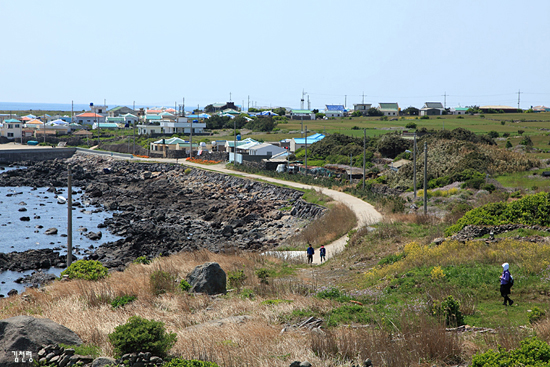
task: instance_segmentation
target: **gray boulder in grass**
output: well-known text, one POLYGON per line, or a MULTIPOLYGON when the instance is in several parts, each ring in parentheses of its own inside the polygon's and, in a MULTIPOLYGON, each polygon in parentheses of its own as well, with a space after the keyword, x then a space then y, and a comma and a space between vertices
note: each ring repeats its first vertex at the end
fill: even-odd
POLYGON ((15 359, 13 351, 31 352, 33 359, 37 358, 38 351, 45 345, 57 344, 78 345, 83 343, 79 336, 71 330, 62 325, 58 324, 51 320, 46 318, 36 318, 29 316, 17 316, 0 320, 0 366, 10 367, 15 366, 21 367, 22 363, 15 363, 15 359))
POLYGON ((205 293, 210 295, 226 293, 226 274, 217 262, 210 262, 198 266, 187 276, 187 280, 191 287, 190 292, 201 293, 205 293))

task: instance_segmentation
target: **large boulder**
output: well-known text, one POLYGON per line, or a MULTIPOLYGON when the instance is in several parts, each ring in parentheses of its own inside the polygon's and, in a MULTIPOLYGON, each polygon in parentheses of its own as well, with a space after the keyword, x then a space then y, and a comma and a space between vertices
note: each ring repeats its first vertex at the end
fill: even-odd
POLYGON ((226 293, 226 273, 221 268, 219 264, 214 262, 210 262, 198 266, 187 276, 187 280, 191 286, 190 292, 203 293, 211 295, 215 294, 226 293))
POLYGON ((0 352, 0 366, 11 367, 21 367, 21 363, 15 363, 13 351, 31 352, 35 359, 42 346, 46 345, 63 343, 69 345, 81 345, 82 341, 79 336, 69 329, 48 319, 42 318, 36 318, 29 316, 16 316, 6 319, 0 320, 0 352))

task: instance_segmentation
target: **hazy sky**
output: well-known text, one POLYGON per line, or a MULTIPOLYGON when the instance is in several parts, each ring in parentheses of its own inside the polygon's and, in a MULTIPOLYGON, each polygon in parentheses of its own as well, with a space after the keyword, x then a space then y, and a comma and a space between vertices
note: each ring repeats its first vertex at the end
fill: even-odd
POLYGON ((398 102, 402 108, 412 105, 420 108, 425 101, 446 101, 448 107, 494 104, 516 106, 521 89, 521 108, 543 104, 550 106, 550 0, 342 0, 338 1, 280 0, 186 0, 126 1, 0 0, 0 102, 85 103, 116 105, 172 105, 185 96, 186 106, 229 101, 246 105, 250 95, 251 105, 299 107, 302 89, 308 93, 312 108, 323 108, 325 104, 361 103, 363 92, 365 103, 398 102))

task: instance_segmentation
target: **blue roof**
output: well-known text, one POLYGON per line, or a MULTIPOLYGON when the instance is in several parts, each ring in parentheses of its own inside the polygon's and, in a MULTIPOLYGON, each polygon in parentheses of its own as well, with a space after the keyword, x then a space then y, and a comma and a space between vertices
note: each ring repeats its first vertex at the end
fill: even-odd
MULTIPOLYGON (((321 140, 324 139, 325 136, 322 134, 317 133, 317 134, 312 135, 307 137, 307 144, 312 144, 321 140)), ((295 143, 298 144, 306 144, 306 139, 304 138, 294 138, 295 143)))
POLYGON ((329 111, 344 111, 345 109, 346 108, 342 105, 326 105, 326 110, 329 111))

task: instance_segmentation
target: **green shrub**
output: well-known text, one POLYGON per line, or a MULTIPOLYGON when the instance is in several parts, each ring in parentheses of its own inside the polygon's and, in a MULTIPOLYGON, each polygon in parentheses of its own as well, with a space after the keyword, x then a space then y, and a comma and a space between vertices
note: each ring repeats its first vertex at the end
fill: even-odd
POLYGON ((184 174, 186 175, 190 174, 192 170, 190 169, 192 168, 187 168, 186 170, 185 168, 184 174))
POLYGON ((528 317, 530 324, 533 324, 543 319, 545 315, 545 312, 537 307, 533 307, 533 308, 529 314, 528 317))
POLYGON ((457 119, 464 119, 464 117, 462 116, 458 116, 457 119))
POLYGON ((425 120, 430 119, 430 117, 426 115, 422 116, 419 118, 425 120))
POLYGON ((234 271, 229 271, 227 275, 227 277, 228 283, 230 288, 234 288, 239 290, 244 284, 244 282, 247 278, 247 276, 245 275, 243 270, 238 270, 234 271))
POLYGON ((175 333, 167 333, 164 327, 164 323, 158 321, 150 320, 137 316, 133 316, 129 318, 127 323, 116 327, 113 333, 109 334, 109 340, 112 345, 117 356, 121 356, 128 353, 151 352, 154 356, 165 357, 168 351, 175 343, 177 339, 175 333))
POLYGON ((518 134, 521 135, 524 133, 524 130, 520 130, 522 129, 518 130, 518 134))
POLYGON ((127 304, 132 302, 137 299, 137 296, 133 295, 124 295, 122 296, 116 297, 111 303, 111 305, 114 309, 125 306, 127 304))
POLYGON ((508 148, 512 148, 513 146, 509 140, 507 140, 506 143, 505 147, 508 148))
POLYGON ((499 133, 496 131, 489 131, 487 135, 488 135, 492 138, 497 138, 499 137, 499 133))
POLYGON ((241 298, 245 299, 249 299, 253 300, 255 297, 254 291, 253 290, 248 288, 244 288, 241 292, 240 294, 241 298))
POLYGON ((496 187, 492 184, 485 184, 480 187, 482 188, 480 189, 485 190, 491 193, 496 190, 496 187))
POLYGON ((465 324, 463 315, 460 310, 460 303, 456 300, 450 295, 441 302, 435 302, 432 307, 432 312, 434 316, 443 317, 445 318, 445 322, 447 326, 454 326, 452 327, 460 326, 465 324))
POLYGON ((151 261, 145 256, 138 256, 133 262, 133 263, 138 264, 142 264, 147 265, 151 263, 151 261))
POLYGON ((214 362, 195 360, 187 360, 179 358, 175 358, 170 361, 170 362, 163 364, 163 367, 218 367, 218 364, 214 363, 214 362))
POLYGON ((97 346, 89 344, 73 345, 68 345, 60 343, 59 346, 66 349, 70 348, 75 350, 75 354, 83 356, 90 356, 95 359, 101 355, 101 348, 97 346))
POLYGON ((328 299, 335 300, 341 302, 346 302, 352 299, 351 298, 343 292, 341 291, 337 288, 332 287, 321 291, 316 294, 316 297, 322 299, 328 299))
MULTIPOLYGON (((467 225, 499 225, 512 223, 517 224, 550 226, 550 194, 545 192, 541 192, 536 194, 526 196, 516 201, 509 203, 502 202, 490 203, 474 209, 466 213, 456 224, 449 227, 444 231, 447 237, 459 231, 467 225)), ((510 197, 515 197, 515 192, 510 197)))
POLYGON ((70 279, 74 279, 97 280, 106 277, 108 274, 108 269, 104 266, 98 261, 94 260, 78 260, 70 265, 68 268, 61 272, 61 276, 68 275, 70 279))
POLYGON ((443 176, 441 177, 429 180, 428 184, 428 188, 431 189, 445 186, 450 184, 451 182, 452 184, 451 178, 448 176, 443 176))
POLYGON ((412 122, 408 122, 405 127, 408 129, 416 129, 417 125, 416 123, 412 122))
POLYGON ((485 181, 484 178, 479 177, 477 178, 470 179, 464 182, 461 186, 461 188, 467 188, 480 189, 482 185, 483 185, 485 181))
POLYGON ((500 121, 501 125, 505 125, 505 121, 501 121, 501 123, 500 121))
POLYGON ((403 252, 399 253, 391 254, 381 259, 378 263, 379 266, 390 265, 398 261, 399 261, 405 257, 405 253, 403 252))
POLYGON ((188 289, 191 289, 191 285, 186 281, 188 280, 182 279, 179 284, 180 289, 182 292, 186 292, 190 290, 188 289))
POLYGON ((256 276, 257 276, 262 284, 267 284, 269 283, 268 280, 269 275, 268 270, 264 268, 260 268, 255 271, 256 276))
POLYGON ((491 349, 484 353, 474 355, 471 367, 486 367, 531 366, 541 367, 550 366, 550 345, 547 343, 535 337, 522 340, 520 348, 507 351, 503 348, 499 347, 498 353, 491 349))
POLYGON ((175 277, 167 272, 161 270, 157 270, 150 274, 150 286, 152 294, 159 295, 168 292, 174 291, 175 287, 175 277))

